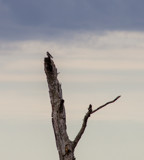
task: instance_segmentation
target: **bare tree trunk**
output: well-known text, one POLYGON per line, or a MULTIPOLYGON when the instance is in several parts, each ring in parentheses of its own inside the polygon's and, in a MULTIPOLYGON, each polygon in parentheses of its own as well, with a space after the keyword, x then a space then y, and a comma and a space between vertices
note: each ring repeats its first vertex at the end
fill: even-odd
POLYGON ((74 160, 74 153, 73 144, 70 140, 67 133, 66 120, 66 116, 65 111, 64 102, 62 94, 61 84, 59 82, 57 78, 58 73, 53 61, 49 55, 46 59, 45 57, 45 71, 47 78, 49 90, 49 92, 52 108, 52 123, 54 131, 56 142, 57 147, 60 159, 61 160, 74 160))
POLYGON ((64 100, 62 94, 62 90, 61 85, 58 80, 57 78, 58 74, 57 69, 52 59, 53 57, 47 51, 47 56, 49 56, 44 59, 44 67, 47 78, 47 79, 49 90, 50 99, 52 108, 52 123, 55 136, 56 144, 59 155, 59 159, 62 160, 75 160, 74 153, 75 148, 84 132, 87 125, 88 117, 89 119, 90 115, 94 113, 100 109, 111 103, 115 102, 121 96, 119 96, 112 101, 108 102, 94 110, 92 110, 92 105, 89 106, 88 111, 84 117, 83 123, 81 128, 74 141, 71 141, 68 136, 67 132, 66 119, 66 115, 65 111, 64 100))

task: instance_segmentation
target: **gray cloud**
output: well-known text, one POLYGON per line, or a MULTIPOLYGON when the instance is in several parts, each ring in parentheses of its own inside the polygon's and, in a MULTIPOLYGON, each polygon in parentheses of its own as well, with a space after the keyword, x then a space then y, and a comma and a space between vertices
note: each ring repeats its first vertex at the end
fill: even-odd
POLYGON ((144 22, 143 18, 144 12, 143 8, 144 4, 144 1, 140 0, 88 0, 90 1, 84 0, 75 0, 71 1, 63 0, 59 1, 59 0, 9 0, 1 1, 0 2, 0 30, 1 38, 10 38, 15 39, 19 38, 26 39, 28 38, 47 37, 65 32, 66 31, 92 30, 143 30, 144 26, 144 22))

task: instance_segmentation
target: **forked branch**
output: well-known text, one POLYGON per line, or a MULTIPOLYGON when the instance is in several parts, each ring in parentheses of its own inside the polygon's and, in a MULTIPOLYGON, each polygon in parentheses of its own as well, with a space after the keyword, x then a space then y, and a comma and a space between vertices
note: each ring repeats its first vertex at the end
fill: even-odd
POLYGON ((82 126, 76 137, 73 142, 70 140, 68 134, 67 135, 66 116, 64 102, 62 92, 61 84, 60 84, 57 76, 58 74, 57 69, 54 63, 52 55, 48 52, 47 51, 47 56, 44 60, 44 69, 46 74, 49 90, 50 100, 52 108, 52 123, 54 131, 56 143, 59 155, 60 160, 75 160, 74 153, 75 148, 77 145, 85 130, 87 125, 88 119, 91 115, 104 107, 111 103, 113 103, 121 97, 119 96, 117 97, 113 100, 108 102, 94 110, 92 109, 92 105, 89 105, 88 110, 83 120, 82 126))
POLYGON ((88 110, 88 111, 84 117, 82 126, 74 141, 73 142, 73 148, 75 148, 82 136, 85 130, 87 125, 88 119, 90 116, 92 114, 96 112, 106 106, 112 103, 113 103, 118 100, 121 96, 116 97, 114 100, 108 102, 103 105, 102 105, 94 110, 92 110, 92 106, 90 103, 88 110))

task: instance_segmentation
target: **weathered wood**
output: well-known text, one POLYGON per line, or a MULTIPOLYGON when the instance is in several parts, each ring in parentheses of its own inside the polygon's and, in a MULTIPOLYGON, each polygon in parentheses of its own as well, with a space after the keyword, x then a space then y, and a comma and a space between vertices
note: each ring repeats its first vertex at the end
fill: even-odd
POLYGON ((57 75, 58 75, 57 68, 56 68, 51 55, 50 57, 48 53, 48 58, 47 56, 44 60, 44 67, 47 78, 48 85, 49 89, 49 93, 52 107, 52 123, 54 131, 56 143, 59 155, 60 160, 72 160, 76 159, 74 157, 73 143, 70 140, 67 133, 66 118, 65 108, 64 103, 64 98, 63 100, 61 85, 58 80, 57 75))
POLYGON ((90 104, 88 108, 88 110, 85 116, 84 117, 82 126, 80 130, 75 138, 73 142, 73 148, 75 148, 76 147, 84 132, 86 128, 88 119, 91 115, 92 114, 103 108, 108 105, 112 103, 113 103, 118 100, 121 96, 116 97, 114 100, 108 102, 103 105, 102 105, 94 110, 92 109, 92 105, 90 104))
POLYGON ((44 68, 47 78, 47 79, 49 90, 50 99, 52 108, 52 123, 55 137, 57 149, 59 154, 59 159, 62 160, 75 160, 74 153, 75 147, 76 147, 84 132, 86 128, 88 119, 91 115, 104 107, 112 103, 113 103, 120 98, 120 96, 116 97, 114 100, 108 102, 94 110, 92 109, 92 105, 89 105, 88 110, 84 118, 81 129, 80 130, 74 140, 75 141, 71 141, 68 136, 67 131, 66 120, 66 116, 64 102, 61 85, 59 82, 57 77, 58 75, 57 69, 52 59, 53 58, 49 52, 47 52, 47 56, 49 56, 44 59, 44 68))

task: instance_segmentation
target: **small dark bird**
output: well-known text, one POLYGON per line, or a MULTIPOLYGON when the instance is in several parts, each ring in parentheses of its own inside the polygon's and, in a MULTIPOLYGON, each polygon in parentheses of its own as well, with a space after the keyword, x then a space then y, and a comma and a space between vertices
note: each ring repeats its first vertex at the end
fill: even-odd
POLYGON ((48 58, 53 58, 51 54, 48 52, 47 53, 48 58))

